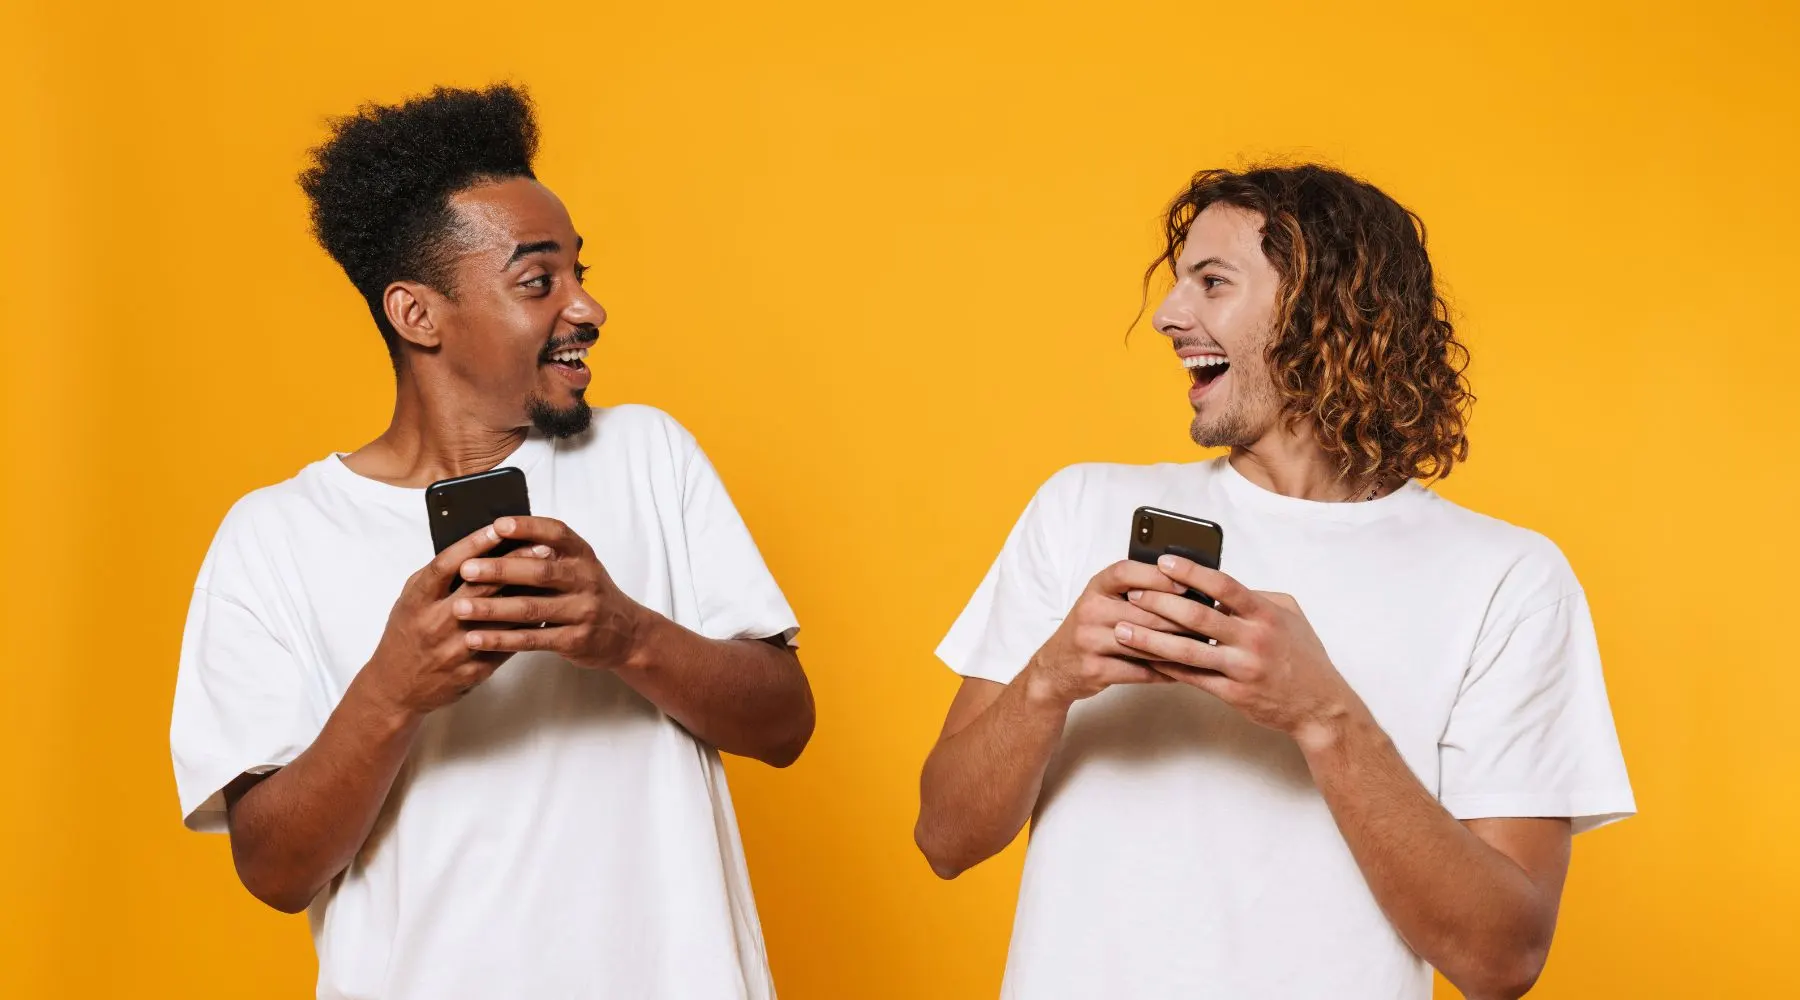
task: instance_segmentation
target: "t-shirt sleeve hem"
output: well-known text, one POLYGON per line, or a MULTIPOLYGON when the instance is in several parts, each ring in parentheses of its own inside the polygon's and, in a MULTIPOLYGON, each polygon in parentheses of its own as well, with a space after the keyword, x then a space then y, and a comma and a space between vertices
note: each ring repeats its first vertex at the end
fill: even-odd
POLYGON ((1455 819, 1462 820, 1501 818, 1569 818, 1572 822, 1573 832, 1580 834, 1636 815, 1635 801, 1629 790, 1615 789, 1597 789, 1576 792, 1523 794, 1466 794, 1444 796, 1440 802, 1455 819))
POLYGON ((203 786, 213 789, 202 801, 191 806, 184 805, 183 823, 188 830, 198 833, 228 833, 228 814, 223 794, 224 788, 243 774, 257 775, 270 773, 286 766, 293 758, 280 761, 267 761, 232 771, 221 780, 209 781, 203 786))
POLYGON ((798 638, 801 628, 792 616, 772 616, 756 620, 759 624, 738 624, 731 622, 709 622, 695 632, 713 640, 730 641, 743 639, 764 640, 778 638, 789 647, 799 647, 798 638))
POLYGON ((1012 682, 1022 670, 1024 665, 998 662, 991 657, 980 656, 950 639, 946 639, 937 649, 935 655, 951 670, 962 677, 981 679, 1004 685, 1012 682))

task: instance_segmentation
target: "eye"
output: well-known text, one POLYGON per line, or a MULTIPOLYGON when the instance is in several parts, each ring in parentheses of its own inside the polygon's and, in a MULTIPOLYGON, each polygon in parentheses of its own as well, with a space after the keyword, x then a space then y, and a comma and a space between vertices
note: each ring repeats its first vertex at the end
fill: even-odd
POLYGON ((574 276, 578 284, 584 284, 586 275, 590 269, 587 265, 577 262, 574 268, 574 276))
POLYGON ((520 286, 540 291, 546 291, 551 287, 552 279, 549 274, 544 274, 520 282, 520 286))
POLYGON ((1216 275, 1202 275, 1201 282, 1204 288, 1209 291, 1219 286, 1227 283, 1223 278, 1216 275))

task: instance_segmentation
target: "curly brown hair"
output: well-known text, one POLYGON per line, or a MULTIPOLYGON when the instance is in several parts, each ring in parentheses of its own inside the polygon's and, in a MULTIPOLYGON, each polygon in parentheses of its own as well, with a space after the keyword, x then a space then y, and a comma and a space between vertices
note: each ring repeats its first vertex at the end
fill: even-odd
POLYGON ((1394 485, 1408 478, 1441 479, 1468 456, 1466 421, 1475 398, 1464 375, 1469 351, 1456 338, 1446 301, 1437 286, 1425 246, 1425 228, 1419 217, 1373 186, 1332 168, 1311 165, 1259 167, 1244 171, 1202 170, 1170 205, 1165 216, 1165 249, 1145 272, 1146 288, 1162 266, 1174 269, 1193 221, 1210 205, 1225 204, 1259 214, 1264 220, 1261 249, 1281 277, 1268 362, 1288 421, 1311 423, 1321 446, 1335 460, 1340 477, 1350 483, 1394 485))

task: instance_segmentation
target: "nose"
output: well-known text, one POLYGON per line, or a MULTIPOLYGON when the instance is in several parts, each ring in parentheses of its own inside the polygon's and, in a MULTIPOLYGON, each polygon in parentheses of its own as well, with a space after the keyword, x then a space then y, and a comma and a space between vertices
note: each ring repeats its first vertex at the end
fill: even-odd
POLYGON ((1152 317, 1152 326, 1158 332, 1173 339, 1192 332, 1196 326, 1194 314, 1185 301, 1178 288, 1170 291, 1161 302, 1152 317))
POLYGON ((591 325, 597 327, 604 325, 608 318, 605 308, 582 286, 576 284, 574 293, 563 313, 564 319, 573 325, 591 325))

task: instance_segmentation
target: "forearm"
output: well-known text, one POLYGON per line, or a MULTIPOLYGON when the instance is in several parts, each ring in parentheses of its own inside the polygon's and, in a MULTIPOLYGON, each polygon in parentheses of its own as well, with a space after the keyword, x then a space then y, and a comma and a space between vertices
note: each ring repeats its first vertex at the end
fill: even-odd
POLYGON ((784 767, 796 760, 810 739, 814 726, 814 706, 809 683, 794 651, 763 640, 713 640, 694 633, 647 609, 635 630, 635 641, 626 663, 615 671, 622 679, 696 737, 722 751, 784 767))
POLYGON ((1556 895, 1543 892, 1521 866, 1485 842, 1447 812, 1418 781, 1385 733, 1363 709, 1332 725, 1328 734, 1302 744, 1311 772, 1378 903, 1407 944, 1473 1000, 1520 996, 1533 984, 1547 954, 1555 921, 1556 895))
POLYGON ((994 702, 964 728, 940 741, 930 754, 922 771, 920 811, 914 839, 939 877, 952 878, 1004 849, 1025 825, 1034 810, 1048 763, 1060 742, 1069 706, 1033 691, 1032 672, 1028 669, 1002 690, 994 702))
POLYGON ((311 746, 287 766, 255 784, 230 804, 230 839, 237 872, 248 890, 268 905, 285 912, 301 912, 328 882, 349 865, 367 838, 418 731, 419 718, 386 706, 359 678, 348 690, 311 746))

